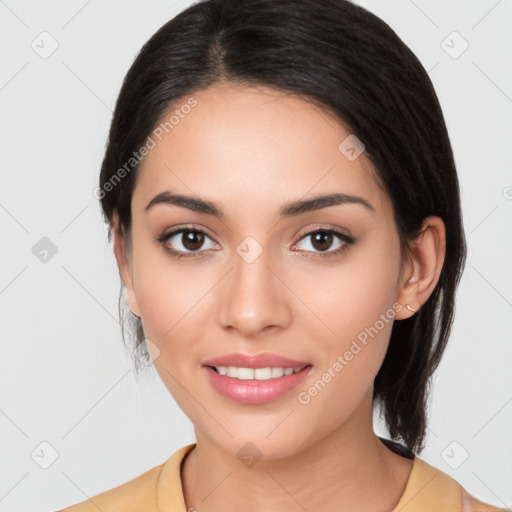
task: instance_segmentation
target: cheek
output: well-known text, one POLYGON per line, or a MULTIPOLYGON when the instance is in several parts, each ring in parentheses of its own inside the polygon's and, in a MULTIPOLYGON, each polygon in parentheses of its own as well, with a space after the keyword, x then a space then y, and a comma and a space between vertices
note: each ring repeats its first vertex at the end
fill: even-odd
POLYGON ((308 298, 304 302, 317 316, 316 326, 321 326, 320 319, 324 325, 323 332, 330 335, 332 345, 342 348, 353 339, 377 323, 377 328, 382 331, 385 338, 391 331, 391 322, 386 322, 384 327, 381 321, 381 315, 386 315, 387 320, 394 318, 393 304, 396 298, 396 283, 400 268, 398 239, 387 243, 385 236, 380 239, 374 237, 364 242, 365 246, 348 253, 339 265, 315 267, 300 272, 301 278, 295 278, 296 282, 294 288, 300 297, 308 298))
POLYGON ((314 428, 325 435, 339 424, 345 422, 358 411, 366 396, 371 400, 373 383, 386 354, 394 318, 394 311, 389 293, 385 287, 376 288, 379 284, 369 273, 361 274, 361 279, 353 278, 358 282, 353 287, 348 280, 340 280, 338 291, 319 298, 318 308, 325 323, 329 325, 329 330, 319 326, 318 321, 305 326, 303 332, 308 331, 311 338, 315 333, 319 349, 317 356, 320 360, 313 379, 299 391, 298 402, 306 424, 314 423, 314 428), (314 420, 321 417, 321 421, 314 420))
POLYGON ((160 350, 161 354, 166 356, 180 350, 180 344, 185 348, 191 348, 190 339, 197 339, 201 331, 201 323, 198 319, 198 314, 208 301, 208 291, 213 286, 204 280, 199 280, 194 277, 197 273, 192 266, 175 262, 161 249, 140 244, 138 252, 134 254, 135 292, 146 337, 152 340, 160 350))
POLYGON ((178 271, 176 266, 160 263, 146 266, 138 273, 139 283, 136 292, 145 335, 156 347, 155 356, 151 354, 154 367, 170 393, 188 417, 195 418, 198 412, 194 403, 189 394, 194 387, 196 379, 194 365, 201 360, 201 340, 204 336, 204 317, 199 318, 200 311, 208 305, 208 291, 212 286, 193 279, 193 273, 178 271))
MULTIPOLYGON (((385 356, 395 316, 394 304, 396 295, 396 280, 400 269, 398 241, 387 244, 384 238, 373 238, 374 243, 354 253, 335 269, 322 269, 308 275, 301 288, 300 295, 307 298, 310 310, 316 312, 317 317, 308 314, 303 327, 309 338, 318 340, 320 363, 318 370, 320 378, 325 377, 326 387, 350 409, 359 401, 372 384, 385 356)), ((328 390, 318 402, 327 401, 328 390)))

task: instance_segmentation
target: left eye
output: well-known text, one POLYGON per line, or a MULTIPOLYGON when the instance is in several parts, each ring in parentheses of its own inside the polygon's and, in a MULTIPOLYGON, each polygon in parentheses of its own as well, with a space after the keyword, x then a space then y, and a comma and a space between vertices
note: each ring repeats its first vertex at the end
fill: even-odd
MULTIPOLYGON (((305 250, 309 251, 313 248, 312 252, 316 252, 325 253, 323 252, 335 253, 345 248, 349 244, 353 242, 351 238, 344 234, 333 230, 320 229, 315 231, 310 232, 304 235, 300 240, 305 240, 312 239, 308 244, 307 242, 305 250), (332 250, 328 251, 328 250, 336 239, 338 239, 338 245, 332 250)), ((300 244, 295 244, 294 247, 295 247, 300 244)))

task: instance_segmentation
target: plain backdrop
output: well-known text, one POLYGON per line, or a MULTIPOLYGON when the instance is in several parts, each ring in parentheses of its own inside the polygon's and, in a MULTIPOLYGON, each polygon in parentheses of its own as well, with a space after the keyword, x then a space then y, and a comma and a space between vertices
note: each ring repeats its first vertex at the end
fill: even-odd
MULTIPOLYGON (((125 482, 166 460, 175 450, 195 440, 192 424, 178 407, 156 373, 137 384, 123 346, 116 312, 120 279, 97 201, 92 193, 97 182, 112 111, 123 77, 143 43, 164 23, 191 3, 168 0, 76 0, 43 2, 0 0, 0 135, 1 145, 0 230, 2 254, 0 275, 0 511, 48 512, 70 505, 125 482)), ((443 108, 458 168, 469 257, 458 296, 456 321, 448 349, 433 381, 428 447, 418 455, 451 476, 481 500, 512 508, 512 169, 511 130, 512 110, 511 27, 512 5, 510 0, 370 0, 360 3, 385 20, 420 59, 432 79, 443 108)), ((375 430, 382 435, 386 433, 376 417, 375 430)))

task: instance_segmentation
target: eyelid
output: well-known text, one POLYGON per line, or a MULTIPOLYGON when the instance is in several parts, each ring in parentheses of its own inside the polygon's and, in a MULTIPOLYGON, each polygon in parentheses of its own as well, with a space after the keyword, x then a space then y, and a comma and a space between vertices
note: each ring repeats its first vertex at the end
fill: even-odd
POLYGON ((318 224, 309 225, 303 230, 299 231, 299 234, 295 236, 300 240, 305 236, 320 231, 328 231, 332 232, 337 233, 345 237, 354 241, 356 240, 354 236, 348 230, 332 224, 326 223, 316 223, 318 224))

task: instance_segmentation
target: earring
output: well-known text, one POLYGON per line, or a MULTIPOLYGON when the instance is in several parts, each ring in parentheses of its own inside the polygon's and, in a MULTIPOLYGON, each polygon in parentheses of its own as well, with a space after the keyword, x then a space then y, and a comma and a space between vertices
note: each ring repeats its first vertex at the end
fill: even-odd
POLYGON ((408 304, 406 304, 406 307, 410 310, 414 312, 418 311, 417 310, 413 308, 408 304))

